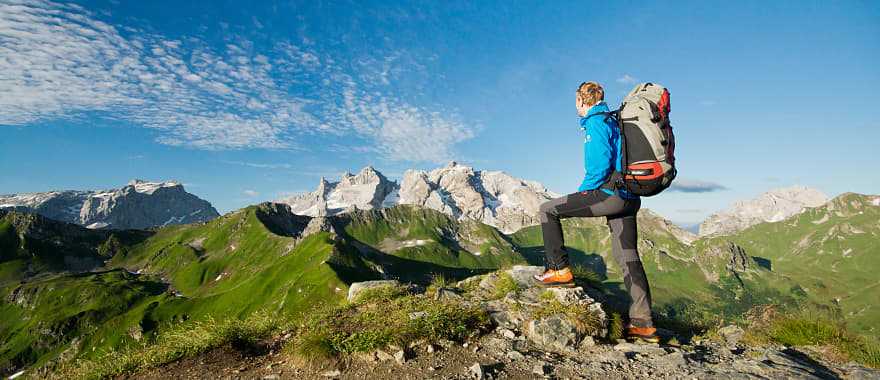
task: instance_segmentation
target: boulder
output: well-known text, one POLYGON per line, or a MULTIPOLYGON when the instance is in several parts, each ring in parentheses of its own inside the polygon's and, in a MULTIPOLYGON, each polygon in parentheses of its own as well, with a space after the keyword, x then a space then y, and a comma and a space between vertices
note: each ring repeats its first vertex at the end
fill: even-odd
POLYGON ((393 280, 377 280, 373 281, 369 281, 353 283, 350 285, 347 299, 349 302, 353 302, 359 294, 366 290, 384 287, 395 287, 400 285, 399 281, 393 280))
POLYGON ((528 288, 536 286, 532 276, 542 274, 546 269, 542 266, 529 266, 517 265, 506 271, 521 288, 528 288))
POLYGON ((553 315, 546 318, 530 321, 526 330, 526 335, 532 342, 545 349, 553 351, 562 352, 574 350, 577 346, 579 339, 576 326, 564 315, 553 315))

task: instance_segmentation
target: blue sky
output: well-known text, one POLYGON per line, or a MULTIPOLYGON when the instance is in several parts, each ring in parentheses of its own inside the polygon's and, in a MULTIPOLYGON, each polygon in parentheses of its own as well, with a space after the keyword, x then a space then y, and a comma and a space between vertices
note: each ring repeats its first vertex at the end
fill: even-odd
POLYGON ((558 193, 574 192, 582 179, 582 141, 573 104, 574 88, 587 79, 605 84, 608 102, 615 106, 636 81, 653 81, 666 85, 672 93, 672 119, 676 132, 680 190, 645 200, 645 205, 680 223, 693 223, 737 200, 778 187, 801 184, 835 195, 844 192, 878 193, 880 157, 874 150, 880 137, 876 100, 880 81, 880 2, 615 2, 606 5, 583 2, 303 2, 161 1, 60 2, 0 0, 0 193, 119 187, 132 178, 177 180, 224 212, 291 193, 313 190, 320 176, 332 178, 371 164, 394 179, 409 168, 431 169, 453 159, 481 169, 498 170, 541 182, 558 193))

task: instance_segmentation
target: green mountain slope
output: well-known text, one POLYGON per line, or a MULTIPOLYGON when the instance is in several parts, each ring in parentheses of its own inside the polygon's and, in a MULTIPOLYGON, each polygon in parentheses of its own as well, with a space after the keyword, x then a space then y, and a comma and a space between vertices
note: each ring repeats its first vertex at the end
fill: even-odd
MULTIPOLYGON (((383 278, 426 283, 435 275, 460 278, 514 264, 543 264, 543 247, 540 227, 533 225, 508 236, 480 222, 457 220, 433 210, 404 205, 380 210, 361 210, 326 218, 311 218, 292 214, 287 206, 267 203, 238 210, 206 223, 167 227, 152 231, 94 231, 28 214, 5 212, 0 217, 0 372, 61 359, 93 357, 104 350, 148 342, 162 329, 177 322, 226 317, 244 318, 260 309, 294 317, 315 305, 342 302, 351 282, 383 278)), ((674 319, 694 313, 735 320, 752 307, 761 304, 818 304, 841 310, 848 323, 858 331, 876 336, 878 289, 880 213, 876 197, 848 194, 782 222, 759 224, 732 236, 694 240, 680 229, 647 209, 639 213, 639 249, 652 286, 656 312, 674 319)), ((609 304, 626 302, 617 264, 611 254, 609 231, 602 218, 564 220, 563 225, 573 263, 593 269, 605 281, 609 304)))
POLYGON ((181 321, 234 316, 243 318, 260 309, 293 316, 315 305, 342 301, 351 282, 387 277, 426 282, 436 273, 455 278, 483 272, 508 264, 526 262, 496 229, 474 222, 460 223, 437 211, 403 206, 380 211, 361 211, 334 218, 309 218, 292 214, 285 205, 261 204, 230 213, 207 223, 167 227, 151 232, 123 231, 93 231, 27 214, 9 213, 0 225, 0 246, 16 249, 5 251, 0 267, 4 269, 0 316, 4 322, 0 327, 0 367, 6 372, 24 365, 40 364, 58 357, 90 357, 102 351, 149 339, 164 326, 181 321), (9 222, 24 219, 45 227, 47 233, 27 235, 27 224, 9 222), (72 237, 71 242, 56 240, 64 236, 72 237), (86 266, 70 257, 88 260, 86 266), (47 327, 53 339, 44 337, 47 327), (32 268, 26 273, 19 272, 22 267, 32 268))
POLYGON ((880 314, 880 234, 880 208, 877 201, 880 197, 848 193, 837 197, 826 204, 780 222, 759 224, 728 238, 746 249, 749 254, 767 261, 773 272, 799 285, 806 296, 818 303, 839 307, 848 323, 857 330, 864 331, 876 336, 880 314))

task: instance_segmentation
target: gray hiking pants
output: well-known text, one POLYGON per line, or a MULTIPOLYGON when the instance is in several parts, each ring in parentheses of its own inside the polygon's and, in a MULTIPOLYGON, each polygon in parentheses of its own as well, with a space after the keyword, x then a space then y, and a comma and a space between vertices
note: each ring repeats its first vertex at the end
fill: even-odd
POLYGON ((539 217, 541 222, 546 258, 545 265, 548 269, 562 269, 569 266, 569 256, 564 247, 564 239, 561 224, 561 219, 572 217, 584 217, 605 216, 611 233, 612 253, 622 272, 624 284, 631 298, 629 312, 630 324, 639 327, 652 327, 650 290, 646 275, 637 250, 637 228, 636 215, 641 203, 639 199, 626 199, 616 195, 609 195, 599 189, 590 191, 574 193, 545 202, 540 207, 539 217))

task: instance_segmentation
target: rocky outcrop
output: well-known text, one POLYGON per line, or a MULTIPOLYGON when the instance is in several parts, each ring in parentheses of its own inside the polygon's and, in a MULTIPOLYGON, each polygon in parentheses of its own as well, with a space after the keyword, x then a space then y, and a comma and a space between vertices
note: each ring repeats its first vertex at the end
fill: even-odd
POLYGON ((480 171, 451 161, 447 166, 429 171, 409 170, 405 172, 400 183, 390 181, 383 175, 371 167, 366 167, 356 175, 346 174, 337 182, 329 182, 322 178, 317 189, 313 192, 279 200, 290 205, 295 213, 310 216, 324 216, 333 215, 356 209, 373 209, 401 204, 414 205, 437 210, 460 220, 467 219, 477 220, 495 227, 504 232, 511 233, 523 227, 538 223, 537 214, 540 204, 557 196, 539 183, 516 178, 499 171, 480 171))
MULTIPOLYGON (((133 376, 142 379, 177 377, 194 374, 234 373, 243 378, 281 379, 310 378, 352 379, 386 377, 413 379, 524 379, 528 378, 589 379, 634 379, 638 378, 689 379, 880 379, 880 371, 852 363, 842 363, 823 353, 819 347, 789 347, 772 344, 752 346, 742 343, 743 330, 735 325, 718 329, 719 336, 709 338, 677 336, 671 331, 661 329, 662 344, 634 343, 606 338, 602 333, 584 334, 572 323, 568 312, 548 313, 545 306, 549 303, 559 302, 552 310, 560 310, 559 305, 572 306, 563 302, 586 303, 586 309, 597 304, 579 288, 534 291, 527 279, 541 267, 515 267, 509 270, 469 278, 450 286, 465 294, 447 301, 482 305, 485 309, 500 305, 510 312, 522 313, 525 317, 512 325, 493 314, 496 329, 463 341, 419 340, 403 345, 391 344, 374 352, 356 354, 332 367, 320 367, 286 359, 282 350, 268 350, 267 354, 254 355, 228 354, 228 345, 209 353, 207 357, 224 359, 205 360, 205 356, 189 358, 133 376), (497 288, 500 284, 511 291, 497 300, 497 288)), ((396 282, 372 281, 352 284, 351 300, 365 289, 400 285, 396 282)), ((281 347, 292 334, 280 334, 270 346, 281 347)), ((425 318, 426 312, 413 312, 408 318, 425 318)))
POLYGON ((762 222, 778 222, 802 212, 807 208, 817 207, 829 201, 827 195, 815 189, 800 186, 771 190, 751 200, 736 202, 731 208, 712 215, 701 224, 699 231, 699 236, 720 235, 728 235, 762 222))
POLYGON ((396 183, 390 181, 382 174, 370 166, 363 168, 356 176, 346 172, 338 182, 328 182, 323 176, 319 182, 317 189, 313 192, 285 198, 279 201, 290 205, 296 214, 311 216, 331 216, 354 209, 374 209, 382 207, 383 203, 397 188, 396 183))
POLYGON ((0 196, 0 208, 6 208, 37 213, 54 220, 77 224, 95 229, 105 228, 116 229, 142 229, 177 224, 184 224, 208 221, 220 215, 208 202, 185 191, 183 185, 175 182, 150 182, 134 180, 122 188, 103 191, 57 191, 41 193, 17 194, 0 196))

